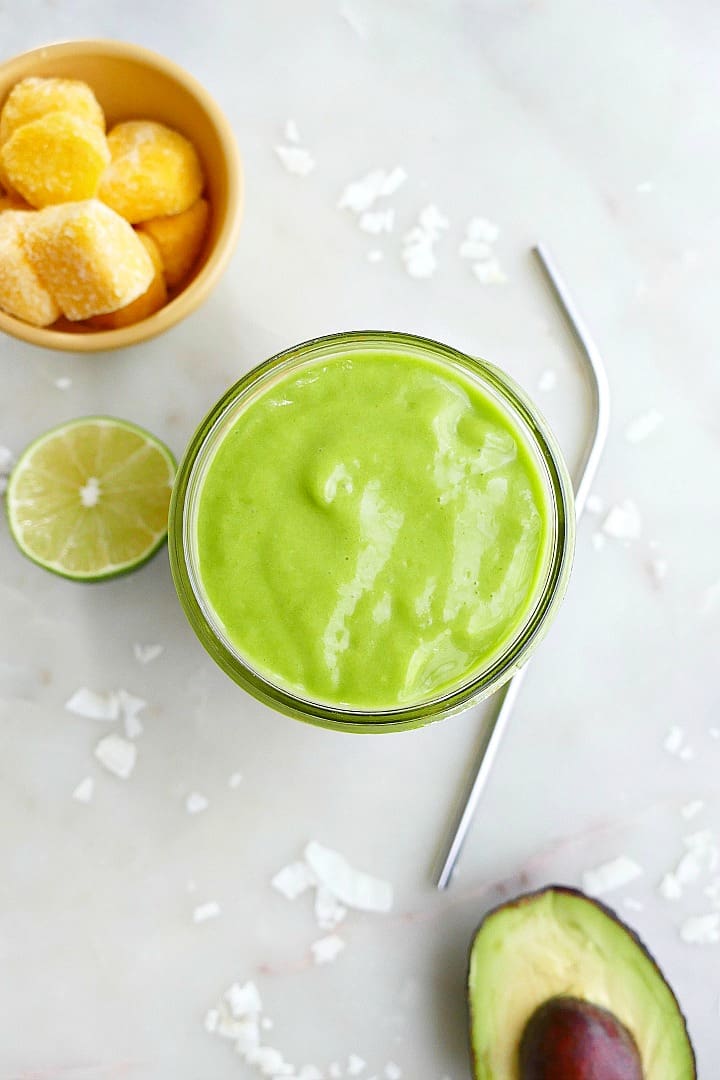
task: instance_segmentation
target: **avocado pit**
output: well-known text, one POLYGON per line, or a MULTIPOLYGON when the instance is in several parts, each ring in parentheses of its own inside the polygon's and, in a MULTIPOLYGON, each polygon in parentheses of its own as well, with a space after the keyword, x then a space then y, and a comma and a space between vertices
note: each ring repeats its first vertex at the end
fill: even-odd
POLYGON ((560 995, 548 999, 537 1008, 525 1025, 519 1049, 519 1080, 644 1080, 643 1068, 636 1043, 628 1029, 608 1010, 576 997, 560 995))

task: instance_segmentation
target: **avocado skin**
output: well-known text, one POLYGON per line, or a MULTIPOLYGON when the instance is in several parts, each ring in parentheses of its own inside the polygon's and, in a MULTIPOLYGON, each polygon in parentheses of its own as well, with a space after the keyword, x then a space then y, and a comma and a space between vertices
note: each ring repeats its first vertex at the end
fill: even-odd
MULTIPOLYGON (((612 908, 600 901, 571 886, 559 884, 550 884, 499 903, 487 911, 478 925, 472 937, 468 954, 468 963, 466 975, 466 989, 469 985, 473 950, 476 940, 488 919, 504 910, 530 905, 535 901, 548 894, 557 894, 570 896, 591 904, 606 916, 622 927, 635 944, 643 953, 667 988, 684 1027, 692 1063, 692 1080, 697 1080, 697 1061, 687 1028, 687 1021, 676 996, 655 959, 636 932, 623 921, 612 908)), ((473 1078, 477 1080, 480 1076, 472 1039, 473 1006, 470 993, 466 993, 468 1024, 469 1051, 473 1078)))

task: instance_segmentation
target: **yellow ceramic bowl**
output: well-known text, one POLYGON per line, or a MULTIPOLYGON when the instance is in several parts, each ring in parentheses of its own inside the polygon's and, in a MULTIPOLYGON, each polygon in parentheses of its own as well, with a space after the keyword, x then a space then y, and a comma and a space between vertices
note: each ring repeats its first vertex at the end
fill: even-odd
POLYGON ((109 350, 136 344, 160 334, 195 310, 208 296, 227 265, 237 240, 242 210, 242 172, 236 141, 229 123, 209 94, 194 78, 170 60, 138 45, 112 40, 83 40, 50 45, 28 52, 0 64, 0 106, 18 80, 31 76, 76 78, 89 83, 105 111, 109 126, 125 119, 152 119, 181 131, 193 143, 203 163, 206 179, 206 194, 212 210, 206 245, 189 281, 161 310, 136 324, 116 330, 95 331, 63 322, 62 327, 36 328, 0 311, 0 330, 28 342, 51 349, 80 352, 109 350))

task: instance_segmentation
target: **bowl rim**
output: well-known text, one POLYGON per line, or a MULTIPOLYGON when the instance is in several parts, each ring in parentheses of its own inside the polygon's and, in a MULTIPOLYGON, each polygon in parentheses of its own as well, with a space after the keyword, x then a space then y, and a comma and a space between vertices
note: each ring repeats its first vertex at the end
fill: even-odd
POLYGON ((16 68, 27 73, 27 65, 34 58, 76 56, 80 52, 135 60, 161 72, 186 89, 198 102, 217 132, 223 148, 227 177, 227 210, 221 233, 206 263, 191 283, 156 313, 132 325, 118 329, 78 333, 33 326, 0 310, 0 331, 27 343, 57 351, 80 353, 111 351, 147 341, 161 334, 195 311, 211 292, 226 269, 235 248, 242 218, 244 189, 241 158, 236 138, 230 122, 210 93, 194 76, 173 60, 145 46, 118 39, 86 38, 59 41, 36 47, 0 62, 0 74, 6 74, 16 68))

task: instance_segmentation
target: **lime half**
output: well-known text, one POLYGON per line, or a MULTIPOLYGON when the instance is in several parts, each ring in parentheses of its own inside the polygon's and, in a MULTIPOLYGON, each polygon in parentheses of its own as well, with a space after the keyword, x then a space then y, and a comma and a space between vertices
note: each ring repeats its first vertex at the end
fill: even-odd
POLYGON ((169 504, 176 464, 170 451, 150 433, 128 422, 108 417, 86 417, 63 424, 35 440, 22 454, 10 478, 6 495, 10 530, 21 551, 34 562, 55 573, 75 580, 94 581, 110 578, 138 567, 155 553, 166 538, 169 504))

